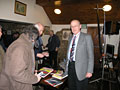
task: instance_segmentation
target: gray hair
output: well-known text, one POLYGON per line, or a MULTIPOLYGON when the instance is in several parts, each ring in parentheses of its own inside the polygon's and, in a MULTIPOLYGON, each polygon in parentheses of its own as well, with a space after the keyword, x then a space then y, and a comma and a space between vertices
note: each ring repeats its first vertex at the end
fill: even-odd
POLYGON ((30 40, 35 40, 38 36, 39 35, 38 30, 34 25, 29 25, 25 27, 24 27, 22 31, 22 33, 26 34, 27 35, 28 34, 30 40))

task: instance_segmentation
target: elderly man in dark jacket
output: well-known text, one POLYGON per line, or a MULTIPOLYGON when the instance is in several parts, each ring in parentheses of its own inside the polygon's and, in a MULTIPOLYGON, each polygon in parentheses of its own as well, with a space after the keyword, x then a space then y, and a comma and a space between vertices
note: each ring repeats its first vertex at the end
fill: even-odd
POLYGON ((48 44, 45 46, 48 47, 49 54, 50 64, 52 67, 56 69, 57 67, 57 58, 58 50, 60 46, 60 41, 58 36, 54 34, 54 31, 52 30, 49 31, 50 36, 48 40, 48 44))

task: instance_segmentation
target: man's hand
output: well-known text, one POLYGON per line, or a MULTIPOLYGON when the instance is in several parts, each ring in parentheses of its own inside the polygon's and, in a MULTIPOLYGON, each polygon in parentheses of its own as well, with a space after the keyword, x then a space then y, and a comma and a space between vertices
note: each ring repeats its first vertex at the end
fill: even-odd
POLYGON ((47 47, 43 45, 43 49, 45 49, 47 47))
POLYGON ((37 57, 42 58, 45 56, 41 53, 39 53, 38 52, 37 57))
POLYGON ((41 79, 41 77, 36 73, 35 73, 35 77, 36 75, 38 79, 38 83, 41 79))
POLYGON ((34 70, 34 73, 37 74, 38 70, 34 70))
POLYGON ((47 52, 43 52, 42 54, 47 57, 49 56, 49 53, 47 52))
POLYGON ((55 51, 58 51, 59 48, 57 46, 55 51))
POLYGON ((92 73, 87 73, 86 76, 86 78, 88 78, 92 77, 92 73))

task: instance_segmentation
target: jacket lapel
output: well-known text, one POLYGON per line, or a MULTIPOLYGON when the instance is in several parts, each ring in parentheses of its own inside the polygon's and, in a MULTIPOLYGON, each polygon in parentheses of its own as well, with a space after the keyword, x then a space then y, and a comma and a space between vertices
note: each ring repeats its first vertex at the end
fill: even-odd
POLYGON ((79 44, 80 46, 83 40, 83 33, 81 31, 80 34, 77 45, 78 48, 79 44))
POLYGON ((68 45, 67 52, 67 58, 65 59, 68 59, 68 54, 70 46, 70 45, 73 35, 71 36, 70 37, 68 41, 68 45))
POLYGON ((83 39, 84 37, 82 32, 80 32, 79 40, 78 41, 76 49, 77 47, 76 52, 75 59, 77 56, 77 52, 80 51, 80 47, 83 41, 83 39))

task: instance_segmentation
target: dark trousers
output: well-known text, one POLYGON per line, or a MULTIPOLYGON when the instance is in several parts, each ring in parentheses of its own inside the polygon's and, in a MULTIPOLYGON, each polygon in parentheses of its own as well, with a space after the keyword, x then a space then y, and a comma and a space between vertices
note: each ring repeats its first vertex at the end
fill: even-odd
POLYGON ((87 78, 83 80, 79 81, 76 75, 75 66, 75 62, 70 62, 68 68, 68 86, 69 90, 87 90, 88 86, 88 79, 87 78))
POLYGON ((49 52, 50 65, 55 68, 57 68, 57 56, 58 52, 54 51, 53 51, 49 52))

